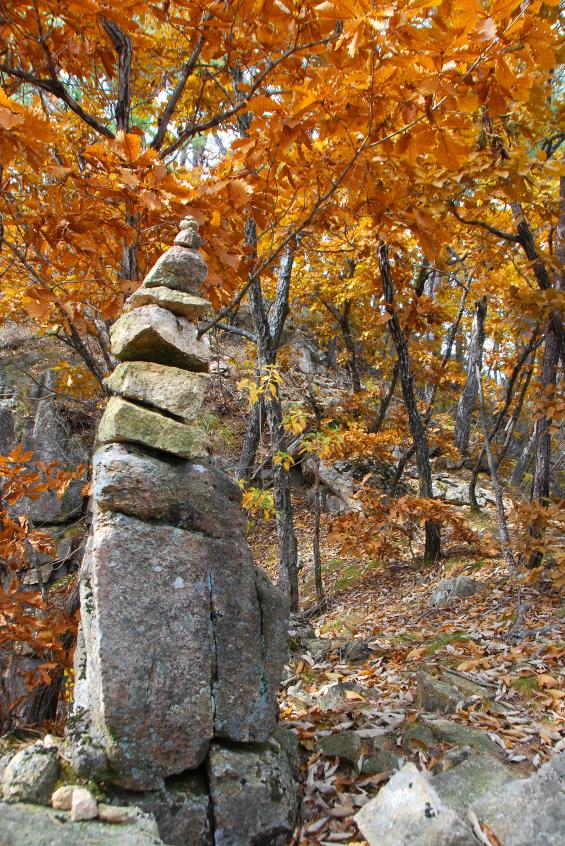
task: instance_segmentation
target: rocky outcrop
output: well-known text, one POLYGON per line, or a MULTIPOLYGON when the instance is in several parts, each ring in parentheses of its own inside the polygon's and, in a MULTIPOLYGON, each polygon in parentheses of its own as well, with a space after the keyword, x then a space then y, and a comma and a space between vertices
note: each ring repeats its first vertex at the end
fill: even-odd
POLYGON ((52 810, 35 805, 10 805, 0 802, 1 840, 3 846, 76 846, 81 843, 90 846, 166 846, 159 837, 157 824, 151 816, 138 814, 135 821, 119 825, 114 825, 98 821, 75 822, 70 820, 70 813, 61 811, 54 814, 52 810))
POLYGON ((418 771, 414 764, 406 764, 381 790, 376 798, 369 801, 354 818, 370 846, 470 846, 478 841, 473 835, 488 831, 490 840, 509 846, 532 846, 539 843, 545 846, 559 846, 565 839, 565 753, 560 753, 528 778, 516 778, 511 771, 489 755, 472 755, 456 766, 430 779, 427 773, 418 771))
POLYGON ((193 289, 203 280, 204 261, 195 249, 200 240, 194 220, 186 219, 174 246, 159 260, 112 329, 112 353, 122 362, 105 382, 112 395, 101 421, 93 467, 93 523, 80 578, 82 631, 75 658, 75 708, 68 729, 68 754, 79 778, 94 778, 109 788, 131 791, 140 807, 151 809, 160 823, 162 837, 172 844, 285 844, 292 835, 296 805, 293 777, 285 750, 270 737, 278 718, 278 689, 286 653, 287 601, 254 564, 246 541, 240 489, 209 461, 199 416, 207 382, 209 350, 206 338, 198 339, 196 327, 184 314, 202 314, 203 302, 193 289), (246 802, 258 807, 255 816, 246 802))

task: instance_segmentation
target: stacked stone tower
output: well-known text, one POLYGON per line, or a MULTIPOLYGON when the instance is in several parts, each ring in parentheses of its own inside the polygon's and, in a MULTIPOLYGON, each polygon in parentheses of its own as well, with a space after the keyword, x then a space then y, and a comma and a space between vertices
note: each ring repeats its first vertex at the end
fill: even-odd
MULTIPOLYGON (((199 249, 198 225, 191 217, 182 221, 175 243, 153 267, 110 331, 113 353, 121 362, 105 383, 112 395, 99 426, 93 472, 93 525, 81 573, 81 635, 77 649, 74 716, 69 731, 70 758, 79 775, 139 793, 144 791, 159 819, 159 801, 166 804, 167 779, 201 770, 213 821, 205 835, 170 835, 174 843, 247 844, 246 826, 266 839, 252 842, 285 843, 288 833, 271 798, 241 794, 240 770, 251 762, 258 774, 274 748, 255 746, 268 740, 277 724, 277 694, 286 651, 287 602, 262 571, 254 567, 245 536, 239 489, 207 459, 205 434, 197 423, 209 376, 208 338, 198 339, 195 320, 202 317, 210 305, 196 293, 208 273, 199 249), (262 820, 244 819, 263 803, 262 820), (231 779, 240 780, 239 792, 233 793, 231 779)), ((279 762, 264 780, 267 793, 278 783, 279 797, 291 789, 287 771, 279 762)))

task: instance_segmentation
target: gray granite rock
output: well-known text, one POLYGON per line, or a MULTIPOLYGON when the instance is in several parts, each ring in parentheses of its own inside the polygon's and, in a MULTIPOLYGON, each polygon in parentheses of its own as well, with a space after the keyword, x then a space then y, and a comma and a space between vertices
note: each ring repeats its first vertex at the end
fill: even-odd
POLYGON ((398 769, 404 759, 399 757, 392 751, 385 749, 381 749, 367 755, 363 762, 362 769, 362 774, 371 775, 384 772, 392 772, 398 769))
POLYGON ((143 282, 143 288, 166 287, 188 293, 196 293, 200 285, 205 281, 207 274, 207 267, 203 258, 197 251, 181 245, 175 245, 161 256, 146 276, 143 282))
POLYGON ((49 804, 59 770, 57 751, 55 748, 47 748, 40 744, 25 747, 10 760, 4 772, 2 784, 3 799, 8 802, 31 802, 41 804, 49 804))
POLYGON ((208 375, 203 373, 192 373, 180 368, 145 362, 122 362, 105 381, 106 388, 112 393, 166 412, 179 418, 184 422, 193 422, 200 412, 209 380, 208 375))
POLYGON ((285 657, 287 601, 271 586, 266 576, 254 568, 243 536, 218 540, 164 525, 146 523, 121 514, 98 511, 81 576, 81 601, 86 652, 86 681, 78 679, 79 693, 90 715, 92 740, 107 752, 112 781, 130 789, 161 788, 163 778, 198 766, 204 760, 212 736, 246 742, 264 741, 276 725, 278 685, 285 657))
POLYGON ((207 371, 210 357, 210 349, 207 335, 198 340, 196 326, 184 317, 176 316, 169 311, 156 305, 148 305, 124 314, 115 322, 111 329, 111 344, 112 352, 120 361, 148 361, 182 368, 198 372, 207 371))
POLYGON ((164 523, 217 538, 231 536, 240 539, 245 537, 246 524, 241 505, 241 490, 228 476, 213 466, 207 457, 194 462, 177 459, 172 456, 158 455, 129 444, 113 444, 99 448, 95 454, 93 464, 93 494, 98 508, 104 511, 118 511, 149 522, 164 523))
POLYGON ((278 743, 272 741, 263 745, 244 747, 229 747, 212 744, 207 764, 209 787, 213 808, 214 830, 214 846, 287 846, 292 837, 298 809, 297 787, 286 753, 278 743))
POLYGON ((432 593, 430 600, 430 605, 434 607, 450 605, 455 600, 473 595, 480 589, 480 582, 466 576, 459 576, 452 578, 446 579, 440 582, 432 593))
POLYGON ((160 788, 164 777, 198 766, 205 758, 213 731, 213 704, 211 686, 214 663, 207 562, 202 554, 198 555, 192 535, 166 526, 155 526, 118 514, 101 514, 97 517, 81 571, 81 606, 87 613, 88 623, 83 622, 86 652, 86 693, 93 740, 104 749, 115 776, 112 781, 130 789, 160 788))
POLYGON ((448 743, 461 746, 469 746, 475 750, 496 756, 500 754, 500 750, 496 743, 489 737, 488 733, 483 730, 471 728, 448 720, 438 719, 426 720, 426 725, 431 731, 436 742, 441 743, 448 743))
POLYGON ((465 698, 455 686, 423 671, 416 672, 417 690, 417 705, 426 711, 431 712, 437 711, 444 714, 448 714, 455 713, 457 706, 465 698))
POLYGON ((319 741, 319 747, 324 754, 329 757, 337 757, 344 762, 352 766, 356 766, 361 755, 363 743, 361 739, 357 733, 353 731, 341 731, 335 734, 326 736, 319 741))
POLYGON ((370 800, 356 815, 354 819, 363 835, 371 846, 477 846, 470 829, 456 813, 444 805, 426 777, 418 771, 414 764, 409 763, 393 776, 374 799, 370 800))
POLYGON ((199 771, 193 773, 189 772, 177 777, 168 779, 161 790, 140 792, 112 791, 111 801, 120 804, 134 805, 156 818, 160 837, 169 846, 212 846, 213 840, 211 825, 211 805, 204 774, 199 771))
POLYGON ((443 802, 464 818, 467 813, 467 809, 470 804, 485 794, 494 792, 504 785, 514 780, 515 776, 509 769, 491 756, 481 754, 468 757, 458 765, 433 777, 431 783, 443 802))
POLYGON ((205 441, 205 433, 196 426, 174 420, 160 413, 136 404, 115 395, 109 400, 98 430, 98 443, 132 443, 145 446, 185 458, 195 458, 206 454, 205 441))
POLYGON ((515 780, 507 783, 492 792, 488 792, 471 806, 480 822, 487 823, 504 846, 562 846, 565 841, 565 752, 561 752, 529 778, 515 780))
POLYGON ((96 821, 80 822, 71 822, 69 813, 63 811, 55 812, 50 808, 43 808, 36 805, 17 804, 11 805, 0 803, 0 841, 3 846, 80 846, 139 846, 166 846, 159 837, 156 823, 152 818, 138 813, 135 823, 112 825, 96 821))

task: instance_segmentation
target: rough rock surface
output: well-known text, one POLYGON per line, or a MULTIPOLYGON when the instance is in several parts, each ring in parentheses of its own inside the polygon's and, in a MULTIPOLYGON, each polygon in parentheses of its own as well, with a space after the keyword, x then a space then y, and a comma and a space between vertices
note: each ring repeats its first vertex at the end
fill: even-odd
POLYGON ((99 426, 98 439, 100 443, 135 443, 186 458, 195 458, 206 454, 205 443, 205 433, 200 429, 190 424, 178 422, 159 413, 118 397, 112 397, 109 401, 99 426))
POLYGON ((98 813, 98 808, 96 800, 90 791, 82 787, 78 787, 72 792, 71 807, 71 820, 75 822, 79 821, 96 819, 98 813))
POLYGON ((529 778, 511 781, 493 792, 489 792, 473 804, 472 808, 480 822, 487 823, 504 846, 531 846, 538 844, 545 846, 561 846, 565 841, 565 752, 561 752, 529 778))
POLYGON ((256 846, 287 846, 292 836, 298 808, 295 783, 291 767, 286 754, 276 741, 266 744, 247 748, 212 745, 207 764, 211 798, 213 803, 214 835, 214 846, 242 846, 247 843, 256 846))
POLYGON ((452 578, 446 579, 441 582, 433 592, 430 599, 430 605, 434 607, 448 605, 455 600, 473 595, 480 589, 480 583, 470 577, 464 576, 460 576, 452 578))
POLYGON ((446 720, 442 719, 436 719, 432 720, 426 720, 425 726, 431 730, 435 742, 448 743, 455 744, 461 746, 469 746, 474 750, 496 756, 500 753, 500 749, 487 733, 479 729, 475 729, 446 720))
POLYGON ((237 538, 245 536, 245 519, 241 506, 241 490, 227 475, 213 466, 207 457, 194 462, 177 459, 171 456, 153 454, 132 445, 113 444, 100 448, 93 458, 93 495, 99 509, 124 513, 149 522, 164 523, 204 534, 209 537, 220 538, 230 534, 237 538))
POLYGON ((163 286, 188 293, 195 293, 207 277, 207 267, 205 261, 197 251, 181 245, 176 245, 171 248, 158 259, 143 281, 142 288, 153 288, 163 286))
POLYGON ((163 308, 153 305, 148 305, 125 314, 116 321, 111 329, 111 337, 112 353, 122 361, 134 360, 154 362, 175 366, 198 372, 207 371, 210 355, 209 342, 206 335, 198 341, 196 327, 184 317, 180 317, 163 308))
POLYGON ((200 411, 208 385, 209 377, 202 373, 191 373, 183 369, 145 362, 124 362, 117 367, 105 383, 109 391, 131 400, 163 410, 180 418, 185 422, 192 422, 200 411))
POLYGON ((209 357, 208 340, 198 340, 195 326, 174 310, 193 316, 205 303, 191 292, 207 273, 203 259, 189 247, 200 244, 196 220, 185 218, 177 244, 159 260, 129 304, 145 303, 124 314, 111 329, 112 352, 123 362, 107 380, 112 396, 99 426, 98 440, 102 445, 94 459, 92 529, 80 576, 81 623, 75 656, 75 693, 73 714, 67 725, 67 756, 79 777, 98 780, 123 804, 133 800, 156 813, 165 842, 180 846, 284 844, 292 833, 297 802, 294 779, 299 768, 284 751, 294 746, 271 739, 278 717, 278 690, 286 655, 288 620, 287 599, 253 563, 247 539, 239 489, 207 459, 203 433, 193 425, 203 401, 209 357), (197 769, 206 766, 208 779, 197 769), (130 790, 129 799, 116 793, 130 790))
POLYGON ((55 814, 52 809, 20 804, 8 805, 0 803, 0 841, 3 846, 145 846, 166 846, 158 836, 157 826, 154 820, 146 815, 138 814, 137 822, 124 825, 112 825, 96 821, 72 822, 68 813, 61 811, 55 814))
POLYGON ((433 777, 431 783, 441 800, 465 819, 468 806, 486 793, 492 793, 508 783, 513 781, 515 777, 511 771, 497 760, 488 755, 472 755, 458 765, 433 777))
POLYGON ((454 811, 444 805, 426 777, 420 773, 413 764, 406 764, 381 790, 375 799, 370 800, 355 817, 357 825, 370 846, 477 846, 470 830, 454 811))
POLYGON ((56 749, 46 748, 39 744, 25 747, 12 758, 5 769, 2 784, 4 800, 10 802, 31 802, 41 804, 49 804, 58 773, 59 768, 56 749))
POLYGON ((200 766, 213 736, 239 741, 264 741, 276 724, 278 683, 282 667, 286 629, 286 603, 264 575, 253 568, 244 540, 209 538, 166 525, 149 524, 120 513, 98 513, 81 576, 81 600, 87 657, 86 686, 94 737, 105 749, 116 774, 116 782, 132 789, 148 789, 161 786, 162 778, 200 766))
POLYGON ((160 791, 132 792, 113 792, 117 801, 138 807, 156 818, 160 836, 168 846, 212 846, 213 840, 210 822, 212 810, 204 774, 198 771, 193 773, 189 772, 174 778, 168 779, 160 791))
POLYGON ((126 313, 142 306, 151 305, 156 305, 168 310, 173 314, 182 316, 192 320, 197 320, 205 315, 210 309, 209 302, 197 296, 173 290, 166 287, 156 287, 152 288, 141 288, 134 292, 127 300, 124 307, 126 313))

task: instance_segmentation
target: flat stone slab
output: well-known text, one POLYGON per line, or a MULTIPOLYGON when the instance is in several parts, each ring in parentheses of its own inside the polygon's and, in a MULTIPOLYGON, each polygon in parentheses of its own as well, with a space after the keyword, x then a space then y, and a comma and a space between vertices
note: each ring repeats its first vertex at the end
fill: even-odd
POLYGON ((176 421, 159 413, 118 397, 112 397, 109 401, 99 426, 98 439, 99 443, 130 443, 139 444, 184 458, 195 458, 206 454, 206 435, 202 430, 192 425, 176 421))
POLYGON ((4 846, 79 846, 147 846, 166 846, 159 837, 155 820, 141 813, 134 823, 112 825, 96 821, 80 822, 71 822, 69 813, 33 805, 19 804, 9 805, 0 803, 0 843, 4 846))
POLYGON ((121 361, 146 361, 164 364, 198 372, 207 371, 210 357, 210 348, 207 336, 197 339, 197 326, 186 318, 174 315, 169 311, 156 305, 147 305, 124 314, 112 325, 110 332, 112 353, 121 361))
POLYGON ((209 312, 211 308, 210 302, 196 295, 174 290, 169 287, 142 287, 129 296, 124 305, 124 312, 129 312, 140 307, 150 305, 156 305, 169 311, 193 321, 199 320, 209 312))
POLYGON ((178 417, 185 422, 192 422, 200 412, 209 381, 208 375, 203 373, 192 373, 183 369, 154 363, 133 361, 121 363, 105 381, 105 385, 110 392, 134 401, 162 410, 178 417))
MULTIPOLYGON (((275 727, 278 714, 278 685, 285 657, 287 601, 252 564, 244 536, 216 539, 164 525, 145 523, 124 514, 97 511, 81 574, 81 602, 86 658, 86 679, 80 690, 81 705, 90 713, 93 741, 105 750, 111 770, 109 780, 128 789, 160 789, 163 778, 200 766, 213 736, 240 742, 264 741, 275 727)), ((77 665, 77 678, 85 673, 77 665)))
POLYGON ((200 286, 205 280, 207 276, 207 267, 204 259, 198 251, 181 245, 175 245, 165 252, 157 261, 146 276, 143 282, 143 288, 166 287, 188 293, 196 293, 200 286))
POLYGON ((192 461, 181 460, 171 455, 149 453, 140 446, 116 443, 100 447, 96 452, 93 461, 93 493, 97 508, 106 511, 117 511, 146 521, 164 523, 217 538, 228 536, 239 539, 245 537, 246 521, 241 505, 241 490, 228 476, 213 465, 207 457, 192 461))

